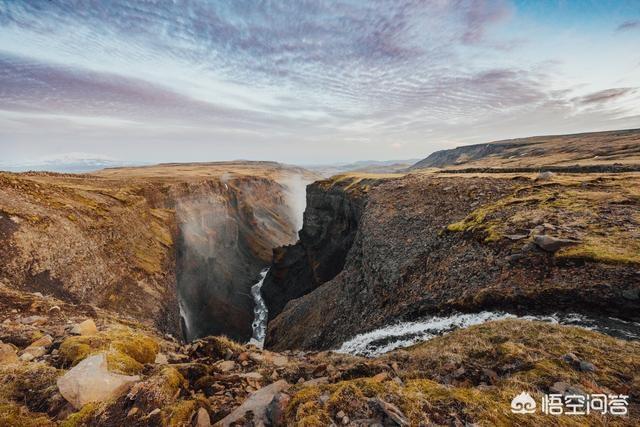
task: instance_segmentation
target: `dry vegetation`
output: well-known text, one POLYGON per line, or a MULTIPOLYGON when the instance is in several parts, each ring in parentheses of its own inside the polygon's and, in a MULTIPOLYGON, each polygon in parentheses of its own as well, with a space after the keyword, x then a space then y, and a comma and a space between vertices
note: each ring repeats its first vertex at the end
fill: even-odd
POLYGON ((539 232, 556 237, 575 240, 580 243, 561 249, 555 254, 559 258, 581 259, 609 263, 640 263, 640 174, 621 174, 617 175, 555 175, 548 181, 532 181, 530 185, 520 186, 511 194, 492 203, 478 207, 462 220, 448 226, 448 231, 468 231, 481 233, 487 243, 519 235, 528 235, 536 227, 543 227, 539 232))
POLYGON ((313 426, 328 425, 341 410, 352 420, 367 419, 375 409, 376 398, 396 405, 406 417, 409 425, 458 425, 473 423, 483 426, 504 425, 557 425, 561 426, 600 425, 633 425, 637 422, 640 358, 640 345, 636 342, 626 342, 581 329, 517 320, 507 320, 470 327, 407 349, 390 354, 382 359, 392 365, 399 379, 382 376, 363 378, 312 387, 299 387, 288 408, 288 419, 291 424, 313 426), (560 382, 586 393, 617 393, 631 395, 631 413, 636 415, 631 418, 620 418, 591 415, 587 417, 542 415, 539 410, 535 415, 521 415, 510 413, 510 400, 523 391, 528 391, 539 403, 543 393, 549 393, 553 385, 560 382), (596 366, 595 372, 583 372, 570 365, 564 358, 569 353, 596 366))

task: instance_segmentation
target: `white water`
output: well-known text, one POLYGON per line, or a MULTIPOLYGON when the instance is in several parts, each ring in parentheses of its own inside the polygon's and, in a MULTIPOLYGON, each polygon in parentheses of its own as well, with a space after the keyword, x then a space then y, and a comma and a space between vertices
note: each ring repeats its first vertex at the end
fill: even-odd
POLYGON ((595 330, 628 339, 640 339, 640 329, 637 323, 623 321, 619 319, 610 318, 603 320, 595 320, 575 313, 561 314, 555 314, 547 316, 517 316, 503 312, 485 312, 470 314, 458 314, 442 317, 433 316, 419 321, 397 323, 355 336, 342 344, 336 352, 372 357, 388 352, 395 349, 409 346, 447 333, 459 328, 463 328, 489 321, 510 318, 519 318, 527 320, 534 320, 571 325, 595 330))
POLYGON ((268 310, 261 294, 261 289, 265 277, 269 270, 267 269, 260 273, 261 277, 259 281, 251 287, 251 293, 254 300, 254 320, 252 326, 253 330, 253 334, 249 343, 261 348, 262 348, 265 339, 268 315, 268 310))

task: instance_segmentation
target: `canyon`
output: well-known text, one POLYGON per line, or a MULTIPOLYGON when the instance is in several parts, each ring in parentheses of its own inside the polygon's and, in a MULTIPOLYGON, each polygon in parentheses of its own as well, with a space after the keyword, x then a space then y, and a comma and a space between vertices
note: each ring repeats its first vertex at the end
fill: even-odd
POLYGON ((86 174, 0 173, 0 425, 63 426, 354 425, 531 425, 554 424, 637 425, 640 407, 640 175, 636 170, 640 131, 615 132, 534 138, 440 151, 404 171, 394 167, 391 173, 371 173, 361 170, 324 178, 305 169, 271 162, 220 162, 112 168, 86 174), (526 389, 538 402, 545 393, 627 395, 629 416, 596 415, 561 418, 539 412, 523 417, 510 411, 510 401, 526 389))
POLYGON ((259 274, 271 261, 271 248, 296 241, 301 209, 298 201, 304 197, 304 183, 315 179, 314 175, 301 169, 267 162, 230 162, 224 163, 165 165, 136 168, 116 168, 85 175, 71 175, 48 173, 0 174, 0 228, 2 240, 0 280, 22 290, 52 295, 79 304, 89 303, 156 326, 160 330, 190 339, 211 334, 224 334, 239 340, 249 340, 254 307, 249 291, 259 274))

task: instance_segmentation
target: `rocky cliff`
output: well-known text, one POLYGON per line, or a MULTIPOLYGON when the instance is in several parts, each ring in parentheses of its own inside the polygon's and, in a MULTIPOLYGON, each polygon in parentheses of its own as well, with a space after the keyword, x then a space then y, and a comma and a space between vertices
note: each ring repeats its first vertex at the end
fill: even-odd
POLYGON ((329 181, 319 181, 307 186, 307 201, 304 216, 304 227, 300 230, 298 242, 294 245, 274 249, 273 261, 262 288, 263 297, 269 309, 269 318, 275 318, 282 310, 286 302, 300 297, 312 291, 322 284, 332 279, 343 269, 346 258, 353 243, 358 229, 358 224, 366 197, 361 187, 350 187, 351 181, 340 183, 329 181))
POLYGON ((237 162, 108 169, 92 175, 67 175, 42 173, 0 174, 0 279, 17 289, 51 295, 73 303, 86 303, 155 325, 157 329, 192 338, 213 333, 226 334, 240 340, 250 339, 253 305, 249 291, 260 271, 271 261, 271 248, 296 241, 297 214, 291 208, 293 181, 310 181, 314 176, 300 169, 264 162, 237 162), (180 323, 179 305, 182 312, 182 329, 180 323))
POLYGON ((276 309, 285 304, 281 313, 269 322, 266 344, 271 349, 333 349, 349 337, 400 320, 412 320, 428 314, 489 309, 500 309, 521 313, 534 313, 569 310, 596 316, 613 316, 636 321, 640 318, 640 218, 637 214, 640 204, 638 175, 565 175, 542 178, 531 175, 454 175, 414 174, 401 177, 383 178, 374 183, 361 177, 344 177, 317 184, 304 217, 311 227, 305 222, 301 235, 306 236, 306 243, 280 250, 274 266, 276 272, 265 291, 281 300, 268 302, 276 309), (328 256, 336 239, 309 241, 309 237, 342 235, 345 220, 340 216, 335 223, 325 217, 327 209, 314 210, 320 206, 346 206, 356 203, 359 207, 355 235, 345 257, 342 246, 338 246, 341 261, 328 256), (322 270, 330 258, 334 267, 344 264, 331 280, 310 282, 309 266, 322 270), (300 250, 315 245, 324 258, 315 257, 313 252, 300 250), (320 190, 326 193, 324 204, 320 190))

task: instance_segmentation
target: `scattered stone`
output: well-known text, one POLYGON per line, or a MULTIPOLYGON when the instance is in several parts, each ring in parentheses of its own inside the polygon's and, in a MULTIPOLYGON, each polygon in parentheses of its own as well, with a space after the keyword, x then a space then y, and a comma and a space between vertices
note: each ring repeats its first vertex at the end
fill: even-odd
POLYGON ((196 418, 195 427, 209 427, 211 426, 211 422, 210 417, 206 409, 201 407, 202 408, 199 408, 196 414, 196 418))
POLYGON ((290 400, 290 396, 286 393, 280 392, 275 395, 269 404, 266 411, 268 420, 270 421, 271 425, 278 427, 279 426, 285 426, 286 422, 285 421, 286 409, 288 405, 290 400))
POLYGON ((510 234, 504 236, 510 240, 511 240, 515 241, 523 239, 528 237, 528 235, 524 234, 510 234))
POLYGON ((410 425, 406 417, 398 407, 390 403, 384 401, 381 399, 377 398, 373 400, 380 406, 380 407, 385 414, 390 418, 398 425, 402 427, 410 425))
POLYGON ((553 179, 554 176, 555 178, 555 173, 548 171, 545 171, 538 173, 536 177, 535 176, 535 181, 540 181, 544 182, 545 181, 549 181, 553 179))
POLYGON ((29 347, 43 347, 47 348, 51 346, 53 343, 53 338, 49 335, 48 334, 43 336, 35 341, 31 343, 29 347))
POLYGON ((216 365, 219 370, 224 373, 224 372, 228 372, 234 369, 236 365, 235 361, 227 360, 216 365))
POLYGON ((247 352, 243 352, 238 355, 238 361, 242 362, 245 361, 249 360, 249 353, 247 352))
POLYGON ((253 371, 255 372, 244 373, 239 375, 240 377, 250 379, 259 381, 263 379, 262 375, 258 372, 253 371))
POLYGON ((92 319, 88 319, 74 326, 70 332, 71 334, 78 335, 90 335, 97 334, 98 330, 93 320, 92 319))
POLYGON ((593 363, 585 361, 580 361, 579 363, 579 367, 580 371, 587 372, 595 372, 597 369, 593 363))
MULTIPOLYGON (((303 381, 301 383, 299 379, 298 384, 303 384, 303 387, 307 387, 319 385, 326 384, 329 382, 329 377, 325 376, 324 377, 320 377, 312 379, 308 381, 303 381)), ((304 378, 301 378, 301 380, 304 380, 304 378)))
POLYGON ((260 389, 249 396, 245 402, 234 410, 226 417, 218 423, 224 427, 228 426, 244 417, 247 412, 253 412, 253 423, 256 425, 265 424, 269 421, 267 417, 267 408, 273 399, 275 395, 288 389, 291 386, 284 380, 280 380, 260 389))
POLYGON ((572 386, 568 383, 564 382, 555 382, 549 389, 549 391, 553 394, 563 394, 572 386))
POLYGON ((19 359, 17 353, 15 349, 12 345, 8 344, 0 343, 0 365, 4 365, 18 363, 19 359))
POLYGON ((20 356, 22 360, 30 361, 34 359, 42 356, 46 354, 47 352, 45 348, 41 346, 30 346, 28 347, 22 351, 21 356, 20 356))
POLYGON ((46 323, 47 322, 47 318, 42 316, 35 315, 31 316, 30 316, 19 319, 18 321, 23 324, 28 324, 41 325, 46 323))
POLYGON ((253 361, 257 363, 260 363, 264 361, 264 357, 262 354, 258 353, 250 353, 249 356, 249 358, 253 361))
POLYGON ((166 355, 162 353, 158 353, 156 356, 155 361, 156 364, 164 365, 168 364, 168 359, 166 355))
POLYGON ((384 381, 388 379, 388 375, 386 372, 382 372, 378 374, 377 374, 371 378, 373 382, 379 383, 384 381))
POLYGON ((551 236, 545 235, 536 235, 534 239, 535 244, 542 249, 548 252, 555 252, 564 247, 578 244, 580 242, 576 240, 555 238, 551 236))
POLYGON ((27 352, 28 353, 24 353, 20 356, 20 360, 27 362, 33 361, 32 360, 36 357, 32 354, 27 352))
POLYGON ((77 409, 90 402, 101 402, 116 397, 125 391, 134 383, 140 380, 140 376, 130 376, 113 373, 108 370, 106 356, 103 352, 88 357, 70 370, 57 380, 57 385, 59 390, 63 397, 77 409))
POLYGON ((571 353, 567 353, 562 357, 564 361, 572 365, 576 366, 579 364, 580 360, 575 354, 571 353))
POLYGON ((340 419, 344 418, 346 415, 344 411, 340 410, 336 415, 337 418, 340 419))
POLYGON ((286 356, 280 355, 276 355, 270 358, 272 359, 270 360, 272 364, 278 367, 283 367, 287 365, 288 363, 288 359, 286 356))

